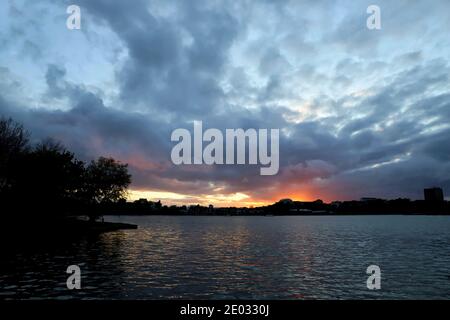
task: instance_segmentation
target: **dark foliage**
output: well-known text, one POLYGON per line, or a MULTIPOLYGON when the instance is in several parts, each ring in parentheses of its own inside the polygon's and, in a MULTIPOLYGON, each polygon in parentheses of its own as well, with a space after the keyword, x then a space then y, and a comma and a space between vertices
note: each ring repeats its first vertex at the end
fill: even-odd
POLYGON ((127 188, 131 181, 131 177, 128 173, 126 164, 122 164, 111 158, 100 158, 87 165, 82 161, 78 160, 73 153, 64 148, 61 144, 48 140, 33 147, 28 145, 28 134, 22 126, 9 119, 0 119, 0 200, 7 216, 14 216, 44 218, 63 217, 69 215, 88 215, 94 217, 100 214, 98 208, 100 203, 112 203, 116 202, 125 196, 127 188))

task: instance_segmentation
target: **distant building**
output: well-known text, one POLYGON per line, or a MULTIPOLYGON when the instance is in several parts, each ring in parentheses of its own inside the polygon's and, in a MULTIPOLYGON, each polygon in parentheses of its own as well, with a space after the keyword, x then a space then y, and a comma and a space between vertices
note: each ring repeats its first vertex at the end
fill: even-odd
POLYGON ((138 204, 145 205, 149 203, 147 199, 143 198, 141 198, 139 199, 134 201, 135 204, 138 204))
POLYGON ((444 201, 444 196, 443 191, 442 189, 437 187, 432 187, 434 188, 430 188, 424 189, 424 197, 426 201, 428 201, 439 202, 444 201))

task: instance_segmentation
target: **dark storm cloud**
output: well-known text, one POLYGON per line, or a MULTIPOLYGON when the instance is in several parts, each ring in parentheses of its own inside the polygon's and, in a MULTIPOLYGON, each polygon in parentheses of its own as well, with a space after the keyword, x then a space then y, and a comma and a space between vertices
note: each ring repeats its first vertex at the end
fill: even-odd
POLYGON ((177 1, 169 4, 177 7, 177 13, 169 17, 154 16, 148 2, 136 1, 132 4, 120 1, 79 1, 80 5, 97 19, 101 19, 110 26, 127 47, 128 55, 123 67, 117 70, 117 78, 120 79, 121 97, 129 107, 138 106, 141 110, 150 109, 156 112, 169 113, 181 112, 186 116, 207 114, 222 106, 223 93, 219 84, 221 73, 226 62, 226 54, 239 28, 238 22, 222 7, 207 6, 198 2, 177 1))

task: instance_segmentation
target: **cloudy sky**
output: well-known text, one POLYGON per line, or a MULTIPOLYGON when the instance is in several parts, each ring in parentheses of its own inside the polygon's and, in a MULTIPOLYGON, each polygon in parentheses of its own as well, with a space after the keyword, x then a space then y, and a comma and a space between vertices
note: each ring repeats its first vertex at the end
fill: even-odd
POLYGON ((21 1, 0 1, 0 115, 10 117, 24 124, 32 133, 33 142, 49 136, 60 141, 80 158, 87 161, 101 155, 113 157, 129 164, 133 179, 130 196, 161 200, 166 203, 212 203, 216 205, 250 205, 270 202, 287 197, 299 200, 349 200, 365 196, 391 198, 403 197, 422 198, 422 188, 441 185, 450 195, 450 2, 446 0, 391 1, 369 0, 347 1, 253 0, 225 1, 121 0, 21 1), (171 132, 177 128, 191 128, 194 120, 203 121, 204 128, 280 128, 280 172, 274 176, 259 176, 259 166, 242 166, 173 165, 169 156, 174 143, 170 141, 171 132), (66 7, 72 3, 81 7, 81 30, 68 30, 66 7), (367 6, 377 4, 381 10, 381 31, 366 28, 367 6))

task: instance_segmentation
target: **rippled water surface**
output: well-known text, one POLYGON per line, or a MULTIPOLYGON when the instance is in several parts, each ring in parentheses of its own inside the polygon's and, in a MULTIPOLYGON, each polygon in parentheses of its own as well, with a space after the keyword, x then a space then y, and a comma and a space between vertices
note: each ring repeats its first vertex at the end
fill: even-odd
POLYGON ((154 216, 150 217, 106 217, 108 221, 136 223, 140 229, 114 232, 70 242, 55 243, 23 252, 10 252, 3 254, 0 263, 0 299, 58 298, 121 299, 197 298, 212 299, 230 298, 249 299, 321 299, 390 298, 399 299, 430 298, 450 299, 450 217, 401 216, 285 217, 181 217, 154 216), (373 264, 380 266, 382 272, 381 291, 371 291, 366 288, 366 267, 373 264), (74 264, 79 265, 82 273, 81 290, 68 290, 66 286, 66 268, 74 264))

